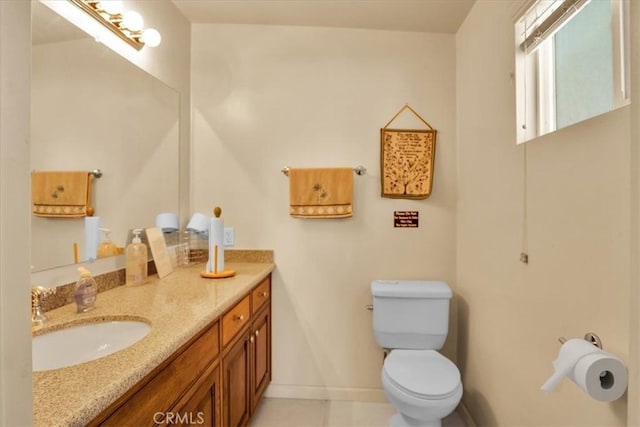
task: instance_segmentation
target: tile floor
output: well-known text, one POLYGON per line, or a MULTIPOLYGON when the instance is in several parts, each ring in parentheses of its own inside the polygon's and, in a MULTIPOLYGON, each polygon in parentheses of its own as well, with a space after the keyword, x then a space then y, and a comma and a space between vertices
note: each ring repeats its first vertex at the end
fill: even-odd
MULTIPOLYGON (((292 399, 264 398, 261 403, 256 414, 252 420, 251 427, 388 427, 388 420, 396 412, 390 403, 383 403, 292 399)), ((455 412, 443 420, 443 427, 465 427, 464 420, 455 412)))

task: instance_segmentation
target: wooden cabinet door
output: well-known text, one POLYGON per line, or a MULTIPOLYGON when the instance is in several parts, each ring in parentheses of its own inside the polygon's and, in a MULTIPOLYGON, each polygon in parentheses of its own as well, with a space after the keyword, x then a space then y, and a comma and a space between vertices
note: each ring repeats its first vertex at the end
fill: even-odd
POLYGON ((226 427, 238 427, 246 425, 250 417, 249 368, 250 350, 249 331, 242 333, 240 338, 224 356, 222 361, 223 403, 222 407, 223 425, 226 427))
POLYGON ((89 424, 89 426, 99 425, 104 426, 149 426, 164 422, 170 422, 170 420, 164 421, 166 417, 170 418, 174 407, 181 407, 185 392, 199 386, 204 379, 212 371, 212 363, 219 352, 219 330, 217 322, 193 341, 185 345, 147 377, 139 383, 89 424))
POLYGON ((264 309, 257 314, 254 319, 252 324, 251 359, 251 407, 253 412, 258 404, 263 394, 271 380, 271 312, 268 304, 264 309))
POLYGON ((174 426, 192 426, 196 425, 204 427, 221 427, 220 417, 220 382, 219 370, 217 367, 211 371, 195 386, 196 390, 183 407, 165 414, 167 419, 167 425, 174 426))

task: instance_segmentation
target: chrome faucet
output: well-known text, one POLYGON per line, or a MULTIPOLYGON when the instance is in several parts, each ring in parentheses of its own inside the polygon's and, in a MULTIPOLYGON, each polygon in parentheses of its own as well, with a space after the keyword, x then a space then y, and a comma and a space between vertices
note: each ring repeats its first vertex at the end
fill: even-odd
POLYGON ((32 326, 39 327, 43 326, 47 319, 41 307, 41 298, 55 293, 55 289, 47 289, 41 286, 33 286, 31 289, 31 316, 32 326))

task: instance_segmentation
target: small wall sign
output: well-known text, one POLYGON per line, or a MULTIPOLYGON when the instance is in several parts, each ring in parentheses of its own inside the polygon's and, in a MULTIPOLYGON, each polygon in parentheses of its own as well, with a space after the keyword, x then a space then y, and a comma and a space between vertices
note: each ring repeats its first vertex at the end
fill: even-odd
POLYGON ((418 228, 419 224, 419 211, 394 211, 394 228, 418 228))

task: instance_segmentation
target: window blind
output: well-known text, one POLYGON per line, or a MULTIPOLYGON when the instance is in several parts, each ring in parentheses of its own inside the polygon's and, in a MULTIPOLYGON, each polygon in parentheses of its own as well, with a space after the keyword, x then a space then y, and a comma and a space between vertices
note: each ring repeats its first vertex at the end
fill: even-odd
POLYGON ((521 38, 520 49, 527 53, 534 51, 543 41, 550 37, 562 27, 562 25, 582 9, 591 0, 538 0, 525 13, 521 19, 523 31, 521 38))

